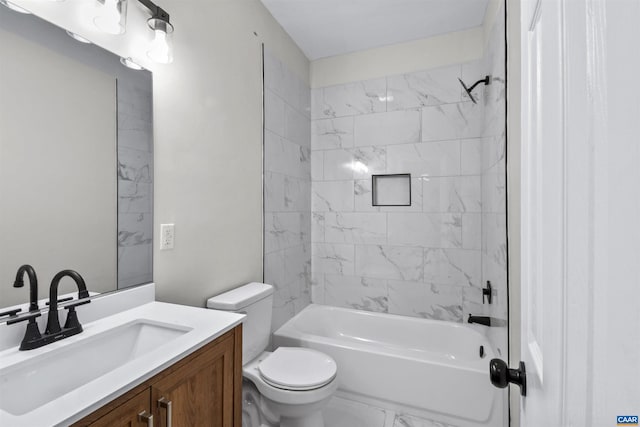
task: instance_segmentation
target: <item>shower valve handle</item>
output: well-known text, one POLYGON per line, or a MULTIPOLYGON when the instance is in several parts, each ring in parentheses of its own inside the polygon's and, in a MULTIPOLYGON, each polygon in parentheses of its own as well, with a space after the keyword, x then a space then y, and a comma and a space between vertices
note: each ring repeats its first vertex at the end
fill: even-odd
POLYGON ((493 289, 490 281, 487 281, 487 284, 485 288, 482 288, 482 301, 484 305, 485 303, 485 296, 488 303, 488 304, 492 304, 493 294, 493 289))

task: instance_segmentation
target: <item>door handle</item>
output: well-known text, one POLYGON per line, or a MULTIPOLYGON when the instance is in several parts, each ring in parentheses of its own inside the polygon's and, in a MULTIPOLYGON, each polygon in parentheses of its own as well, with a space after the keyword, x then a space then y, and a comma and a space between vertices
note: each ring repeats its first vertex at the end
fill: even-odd
POLYGON ((164 396, 157 401, 159 406, 162 408, 166 409, 166 424, 165 422, 166 427, 172 427, 172 401, 167 399, 164 396))
POLYGON ((490 361, 490 378, 491 382, 495 387, 504 388, 510 383, 517 384, 520 388, 520 392, 521 396, 526 396, 526 371, 524 362, 520 361, 519 365, 519 369, 510 369, 508 366, 503 360, 495 358, 490 361))
POLYGON ((142 422, 146 422, 147 426, 149 427, 153 427, 154 423, 153 422, 153 415, 145 411, 143 411, 138 414, 138 421, 142 422))

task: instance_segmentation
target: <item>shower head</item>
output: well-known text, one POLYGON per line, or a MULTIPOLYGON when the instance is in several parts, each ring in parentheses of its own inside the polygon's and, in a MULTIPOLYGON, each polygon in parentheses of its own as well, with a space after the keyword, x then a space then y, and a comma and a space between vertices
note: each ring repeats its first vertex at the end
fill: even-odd
POLYGON ((473 89, 479 84, 484 83, 485 85, 489 85, 491 83, 491 79, 489 75, 488 75, 484 77, 486 78, 480 80, 475 83, 470 87, 467 87, 463 81, 459 78, 458 79, 461 84, 472 101, 477 104, 477 102, 473 96, 472 93, 473 89))
POLYGON ((465 90, 471 100, 475 103, 477 103, 472 94, 471 91, 459 77, 458 79, 459 81, 462 86, 465 90))

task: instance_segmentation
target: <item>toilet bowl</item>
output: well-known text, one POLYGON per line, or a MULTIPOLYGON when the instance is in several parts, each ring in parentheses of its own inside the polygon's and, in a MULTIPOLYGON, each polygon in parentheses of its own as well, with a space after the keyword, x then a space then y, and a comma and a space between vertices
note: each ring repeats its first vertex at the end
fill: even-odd
POLYGON ((324 427, 321 410, 325 407, 337 387, 336 375, 337 367, 332 358, 317 351, 303 348, 280 347, 272 353, 264 352, 258 357, 243 367, 243 376, 253 384, 259 392, 261 397, 260 406, 262 415, 270 423, 284 427, 324 427))
POLYGON ((247 317, 243 323, 243 410, 243 427, 260 427, 269 426, 292 427, 325 427, 322 411, 337 388, 337 365, 331 357, 316 350, 304 348, 280 347, 271 352, 265 351, 269 344, 273 298, 273 286, 261 283, 251 283, 211 298, 207 301, 207 308, 244 313, 247 317), (251 390, 245 390, 247 381, 251 384, 251 390))

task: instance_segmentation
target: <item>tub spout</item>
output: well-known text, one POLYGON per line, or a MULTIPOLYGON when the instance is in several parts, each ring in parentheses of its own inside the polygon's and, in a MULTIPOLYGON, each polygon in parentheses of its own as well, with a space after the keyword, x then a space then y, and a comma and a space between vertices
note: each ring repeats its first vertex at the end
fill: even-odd
POLYGON ((507 323, 505 320, 487 316, 476 316, 469 313, 468 323, 473 324, 480 324, 486 326, 499 326, 503 327, 507 325, 507 323))
POLYGON ((474 323, 483 325, 487 326, 491 326, 491 321, 490 317, 486 316, 476 316, 469 314, 468 321, 468 323, 472 324, 474 323))

